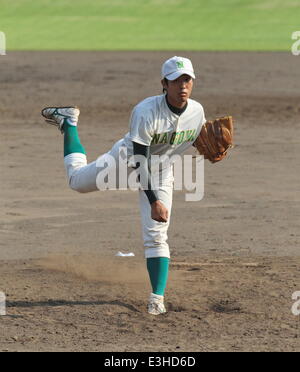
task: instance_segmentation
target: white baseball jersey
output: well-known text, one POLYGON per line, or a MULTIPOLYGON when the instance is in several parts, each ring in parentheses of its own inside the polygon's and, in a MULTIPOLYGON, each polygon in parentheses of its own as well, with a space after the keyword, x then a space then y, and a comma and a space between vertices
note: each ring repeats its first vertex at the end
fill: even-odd
POLYGON ((132 141, 143 145, 150 146, 150 155, 167 155, 170 157, 175 154, 181 154, 193 144, 200 132, 203 124, 206 122, 203 108, 201 104, 191 99, 188 100, 188 104, 186 110, 179 116, 172 112, 168 107, 164 94, 158 96, 150 97, 142 101, 133 109, 130 120, 130 130, 119 144, 126 147, 128 156, 133 155, 133 148, 132 141))

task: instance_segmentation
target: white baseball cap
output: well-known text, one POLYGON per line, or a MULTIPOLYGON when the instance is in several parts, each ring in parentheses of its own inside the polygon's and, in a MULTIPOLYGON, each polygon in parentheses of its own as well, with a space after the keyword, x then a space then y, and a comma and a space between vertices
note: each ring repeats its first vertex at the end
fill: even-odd
POLYGON ((165 61, 162 67, 162 79, 165 78, 169 80, 173 80, 177 79, 180 75, 186 74, 190 76, 195 80, 195 76, 193 67, 192 63, 189 59, 182 57, 175 56, 165 61))

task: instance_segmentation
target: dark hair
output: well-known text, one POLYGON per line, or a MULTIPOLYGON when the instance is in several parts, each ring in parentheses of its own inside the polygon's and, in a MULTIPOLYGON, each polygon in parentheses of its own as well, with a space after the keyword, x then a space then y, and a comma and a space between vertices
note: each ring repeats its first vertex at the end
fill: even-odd
MULTIPOLYGON (((169 79, 165 78, 162 80, 164 81, 167 86, 168 84, 168 80, 169 79)), ((163 89, 163 94, 166 93, 167 93, 167 91, 164 87, 163 89)))

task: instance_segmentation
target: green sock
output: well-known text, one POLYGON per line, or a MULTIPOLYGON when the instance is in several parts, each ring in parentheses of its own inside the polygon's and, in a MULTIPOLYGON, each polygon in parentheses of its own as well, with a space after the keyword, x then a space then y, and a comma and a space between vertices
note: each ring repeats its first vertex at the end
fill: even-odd
POLYGON ((166 288, 168 278, 169 264, 169 258, 165 257, 156 257, 154 258, 148 258, 147 261, 147 267, 152 287, 152 292, 155 294, 163 296, 166 288))
POLYGON ((64 131, 64 156, 66 156, 72 153, 79 153, 86 154, 84 147, 81 144, 78 133, 77 126, 73 126, 68 123, 68 119, 65 119, 63 127, 64 131))

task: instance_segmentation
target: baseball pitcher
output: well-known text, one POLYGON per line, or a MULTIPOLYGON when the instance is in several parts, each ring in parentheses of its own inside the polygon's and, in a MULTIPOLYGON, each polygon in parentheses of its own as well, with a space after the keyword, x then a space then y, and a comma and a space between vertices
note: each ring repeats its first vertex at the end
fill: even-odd
POLYGON ((228 124, 221 121, 215 122, 206 122, 202 104, 190 99, 195 78, 193 66, 189 59, 176 56, 167 60, 162 67, 162 80, 163 94, 147 98, 135 106, 131 114, 129 131, 122 139, 115 143, 109 152, 101 156, 98 160, 88 164, 85 150, 80 141, 77 127, 80 110, 75 107, 47 107, 42 110, 42 114, 48 123, 56 125, 64 135, 64 162, 69 184, 72 189, 82 193, 90 192, 102 189, 98 176, 105 167, 106 174, 113 172, 118 173, 115 167, 110 169, 109 162, 104 162, 108 155, 116 160, 118 166, 121 149, 126 149, 127 165, 130 170, 140 167, 140 176, 147 180, 147 187, 139 188, 139 200, 146 260, 152 289, 148 304, 148 312, 154 315, 165 314, 164 296, 168 277, 170 254, 167 234, 171 216, 173 185, 173 171, 172 164, 168 162, 153 171, 151 161, 152 155, 165 155, 170 158, 175 154, 181 154, 193 144, 200 153, 213 162, 222 160, 231 144, 232 122, 228 124), (129 161, 140 156, 147 160, 142 163, 129 161))

